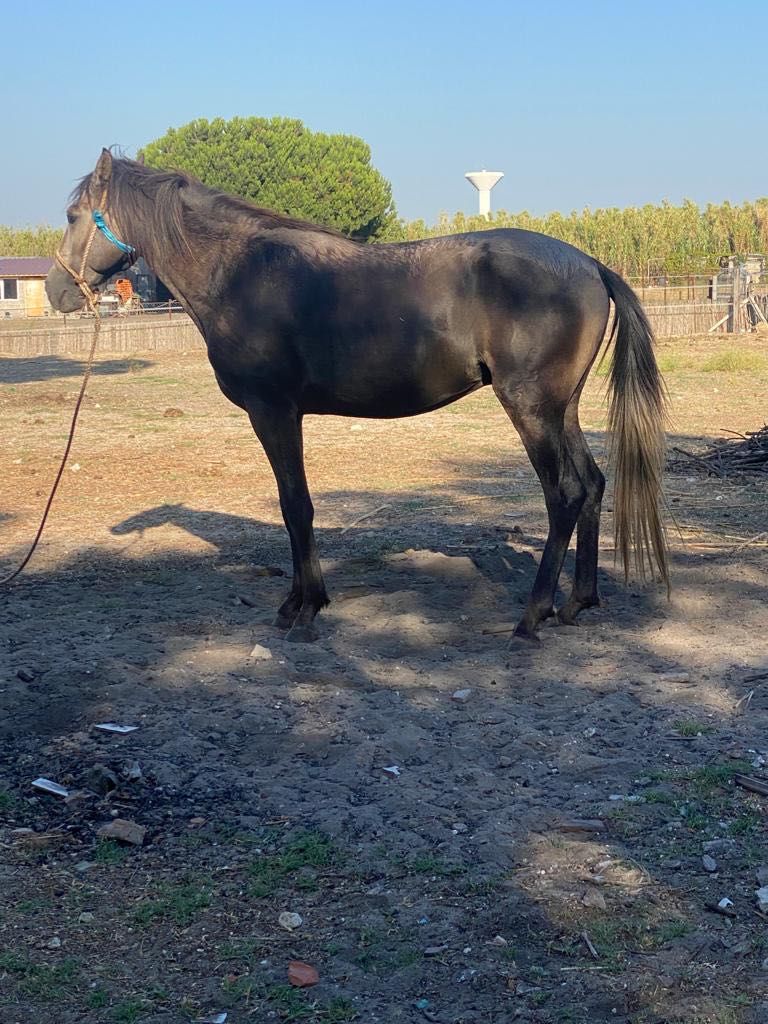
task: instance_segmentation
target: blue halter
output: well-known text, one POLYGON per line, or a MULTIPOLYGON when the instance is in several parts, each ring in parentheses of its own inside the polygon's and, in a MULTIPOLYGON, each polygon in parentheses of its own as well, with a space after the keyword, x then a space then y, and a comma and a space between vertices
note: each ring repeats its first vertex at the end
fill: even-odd
POLYGON ((107 240, 128 256, 135 256, 135 248, 132 246, 119 240, 116 236, 106 224, 102 213, 98 210, 93 210, 92 215, 93 220, 97 228, 103 234, 107 240))

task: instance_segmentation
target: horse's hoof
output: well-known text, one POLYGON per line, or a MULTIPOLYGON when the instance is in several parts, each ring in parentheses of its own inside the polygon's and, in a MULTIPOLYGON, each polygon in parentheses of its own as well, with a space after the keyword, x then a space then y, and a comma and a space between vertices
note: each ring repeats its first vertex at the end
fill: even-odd
POLYGON ((536 633, 532 631, 521 622, 516 628, 509 644, 510 649, 518 648, 521 649, 527 649, 531 644, 537 645, 541 643, 540 639, 536 633))
POLYGON ((556 623, 559 625, 570 626, 576 626, 576 617, 581 608, 575 609, 569 609, 567 605, 556 612, 555 617, 556 623))
POLYGON ((319 638, 319 634, 316 628, 311 624, 307 625, 301 624, 294 624, 290 629, 285 638, 288 642, 303 643, 310 643, 315 641, 319 638))

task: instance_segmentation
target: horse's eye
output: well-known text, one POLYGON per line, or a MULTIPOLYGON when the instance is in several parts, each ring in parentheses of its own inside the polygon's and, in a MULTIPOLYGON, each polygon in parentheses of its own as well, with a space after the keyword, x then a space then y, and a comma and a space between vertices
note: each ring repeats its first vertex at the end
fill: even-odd
POLYGON ((67 216, 67 220, 70 225, 74 224, 76 220, 76 215, 68 211, 67 216))

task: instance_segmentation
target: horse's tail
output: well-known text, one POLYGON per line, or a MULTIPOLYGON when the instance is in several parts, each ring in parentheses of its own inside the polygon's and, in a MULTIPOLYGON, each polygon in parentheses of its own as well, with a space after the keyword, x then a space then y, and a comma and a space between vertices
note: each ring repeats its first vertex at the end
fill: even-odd
POLYGON ((614 526, 616 556, 621 558, 626 579, 630 566, 630 547, 634 552, 634 565, 642 579, 655 562, 669 593, 670 585, 665 532, 660 512, 660 504, 665 457, 666 391, 654 354, 652 329, 636 295, 619 275, 598 263, 600 276, 615 306, 615 318, 611 337, 614 347, 609 383, 610 401, 608 423, 611 436, 611 452, 615 465, 614 526))

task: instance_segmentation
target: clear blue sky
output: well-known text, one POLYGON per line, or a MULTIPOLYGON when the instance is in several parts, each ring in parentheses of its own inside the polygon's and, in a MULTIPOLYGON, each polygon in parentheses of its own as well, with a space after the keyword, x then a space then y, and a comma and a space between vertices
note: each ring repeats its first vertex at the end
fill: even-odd
POLYGON ((433 222, 441 211, 476 211, 476 194, 463 177, 464 171, 486 168, 506 172, 493 194, 493 207, 534 212, 691 199, 698 202, 753 199, 768 194, 768 0, 743 0, 739 3, 679 0, 529 0, 441 0, 243 0, 98 3, 39 0, 2 5, 2 126, 0 133, 0 224, 62 223, 65 199, 76 179, 92 168, 102 145, 119 144, 130 156, 144 143, 197 117, 292 116, 316 130, 357 134, 370 143, 374 163, 391 182, 399 214, 433 222))

